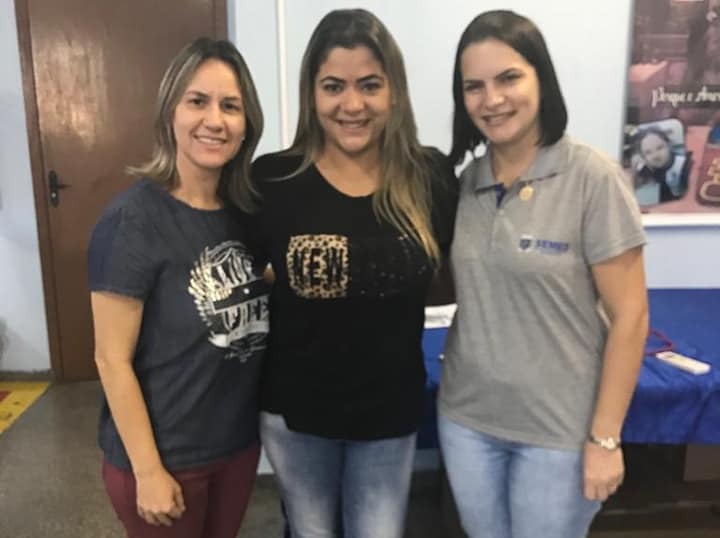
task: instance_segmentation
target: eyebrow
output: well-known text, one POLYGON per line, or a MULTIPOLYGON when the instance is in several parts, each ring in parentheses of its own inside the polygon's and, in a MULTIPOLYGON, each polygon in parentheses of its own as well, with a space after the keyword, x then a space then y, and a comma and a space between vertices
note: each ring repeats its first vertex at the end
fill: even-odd
MULTIPOLYGON (((499 73, 491 78, 497 79, 502 77, 511 73, 522 73, 522 69, 515 67, 511 67, 499 73)), ((483 79, 465 78, 467 79, 463 79, 463 83, 472 83, 483 82, 483 79)))
MULTIPOLYGON (((360 78, 356 80, 360 83, 367 82, 373 80, 384 80, 384 77, 379 74, 371 74, 360 78)), ((341 83, 346 82, 346 80, 332 75, 328 75, 319 80, 322 82, 334 82, 341 83)))
MULTIPOLYGON (((211 97, 207 93, 197 90, 190 89, 185 92, 185 95, 193 95, 205 98, 211 97)), ((241 101, 242 99, 240 95, 229 95, 221 97, 224 100, 241 101)))

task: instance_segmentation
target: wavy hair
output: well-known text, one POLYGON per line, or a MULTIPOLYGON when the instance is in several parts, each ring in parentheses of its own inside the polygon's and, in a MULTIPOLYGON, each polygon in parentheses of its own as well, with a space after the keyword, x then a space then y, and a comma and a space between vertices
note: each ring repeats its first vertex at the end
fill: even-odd
POLYGON ((362 46, 367 47, 382 67, 388 78, 392 103, 389 117, 380 141, 381 175, 379 187, 373 195, 372 203, 375 214, 418 243, 432 260, 437 262, 440 258, 439 249, 433 233, 430 214, 431 182, 430 171, 432 158, 429 149, 422 147, 418 141, 416 125, 410 101, 403 58, 397 43, 387 29, 375 15, 363 9, 344 9, 331 11, 322 18, 312 34, 302 59, 299 89, 299 113, 294 141, 284 154, 300 155, 304 158, 296 173, 303 171, 319 158, 324 148, 324 135, 315 110, 315 80, 320 67, 334 47, 351 49, 362 46))
POLYGON ((176 187, 179 180, 176 164, 177 146, 173 130, 174 112, 190 81, 201 64, 210 59, 222 61, 236 73, 242 97, 246 123, 245 138, 237 154, 223 166, 218 187, 218 194, 223 201, 231 202, 245 211, 255 210, 255 191, 250 178, 250 164, 263 130, 263 116, 256 90, 248 68, 242 56, 233 44, 225 40, 218 40, 202 37, 186 45, 171 61, 161 81, 156 103, 154 130, 154 145, 151 159, 142 165, 128 168, 130 174, 149 177, 169 189, 176 187))

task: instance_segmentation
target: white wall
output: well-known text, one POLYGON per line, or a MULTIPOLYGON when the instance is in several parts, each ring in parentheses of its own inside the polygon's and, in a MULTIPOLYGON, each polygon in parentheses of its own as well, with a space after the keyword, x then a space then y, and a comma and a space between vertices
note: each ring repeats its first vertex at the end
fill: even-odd
POLYGON ((363 7, 375 13, 387 26, 398 42, 404 54, 411 95, 422 142, 448 150, 450 145, 452 68, 456 46, 463 29, 480 11, 498 8, 513 9, 532 18, 543 30, 560 77, 570 113, 569 131, 579 138, 612 154, 619 154, 620 130, 616 128, 622 122, 629 21, 630 11, 629 2, 592 2, 592 16, 588 17, 588 1, 558 0, 551 2, 539 2, 535 0, 508 0, 497 2, 470 0, 286 0, 290 106, 291 125, 294 126, 297 115, 297 91, 300 61, 311 32, 321 17, 331 9, 340 8, 363 7))
POLYGON ((31 172, 27 140, 24 101, 20 68, 16 26, 13 1, 2 1, 0 5, 0 338, 4 344, 0 361, 0 371, 26 371, 49 370, 50 364, 43 295, 31 172))
POLYGON ((648 235, 648 244, 645 250, 645 257, 648 286, 652 288, 720 288, 720 229, 716 226, 678 228, 668 227, 658 227, 646 228, 648 235))
POLYGON ((263 136, 258 147, 257 155, 277 150, 282 146, 281 129, 281 87, 279 83, 277 14, 275 2, 266 0, 258 1, 228 0, 229 38, 241 52, 252 74, 261 103, 265 122, 263 136))

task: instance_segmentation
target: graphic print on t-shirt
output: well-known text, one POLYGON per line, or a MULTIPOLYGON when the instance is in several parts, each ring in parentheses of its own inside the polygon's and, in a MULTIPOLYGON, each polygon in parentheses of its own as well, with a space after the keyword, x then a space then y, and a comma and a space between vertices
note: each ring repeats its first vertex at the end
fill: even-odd
POLYGON ((300 235, 291 237, 288 244, 286 261, 290 288, 300 297, 308 299, 329 299, 346 297, 349 283, 349 261, 348 238, 340 235, 322 235, 300 235))
POLYGON ((197 260, 191 272, 188 291, 194 298, 199 314, 211 331, 209 341, 217 347, 229 349, 226 358, 237 358, 244 362, 253 354, 265 348, 267 332, 269 328, 268 315, 268 299, 262 278, 253 271, 251 255, 245 246, 237 241, 226 241, 214 247, 207 247, 197 260))

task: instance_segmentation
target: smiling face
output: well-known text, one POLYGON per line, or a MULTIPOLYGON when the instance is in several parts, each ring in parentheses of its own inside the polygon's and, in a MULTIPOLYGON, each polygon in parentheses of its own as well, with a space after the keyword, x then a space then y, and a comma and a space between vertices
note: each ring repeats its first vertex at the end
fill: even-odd
POLYGON ((540 96, 539 82, 535 68, 525 60, 523 56, 502 41, 491 38, 467 46, 461 55, 460 62, 464 104, 471 121, 497 149, 512 147, 521 150, 537 145, 540 137, 539 112, 540 96))
POLYGON ((319 67, 314 86, 314 101, 317 118, 324 135, 324 151, 339 151, 347 155, 356 157, 379 149, 381 137, 391 111, 391 93, 387 77, 380 63, 366 46, 358 46, 351 49, 339 47, 333 48, 319 67))
POLYGON ((640 144, 640 150, 641 156, 645 162, 650 168, 659 169, 667 165, 670 161, 671 154, 668 142, 658 135, 654 133, 648 133, 642 140, 640 144))
POLYGON ((195 178, 204 179, 218 179, 223 166, 235 156, 240 148, 245 134, 246 123, 241 90, 235 73, 231 67, 220 60, 210 59, 200 64, 174 110, 173 131, 177 147, 176 164, 181 181, 195 178))

